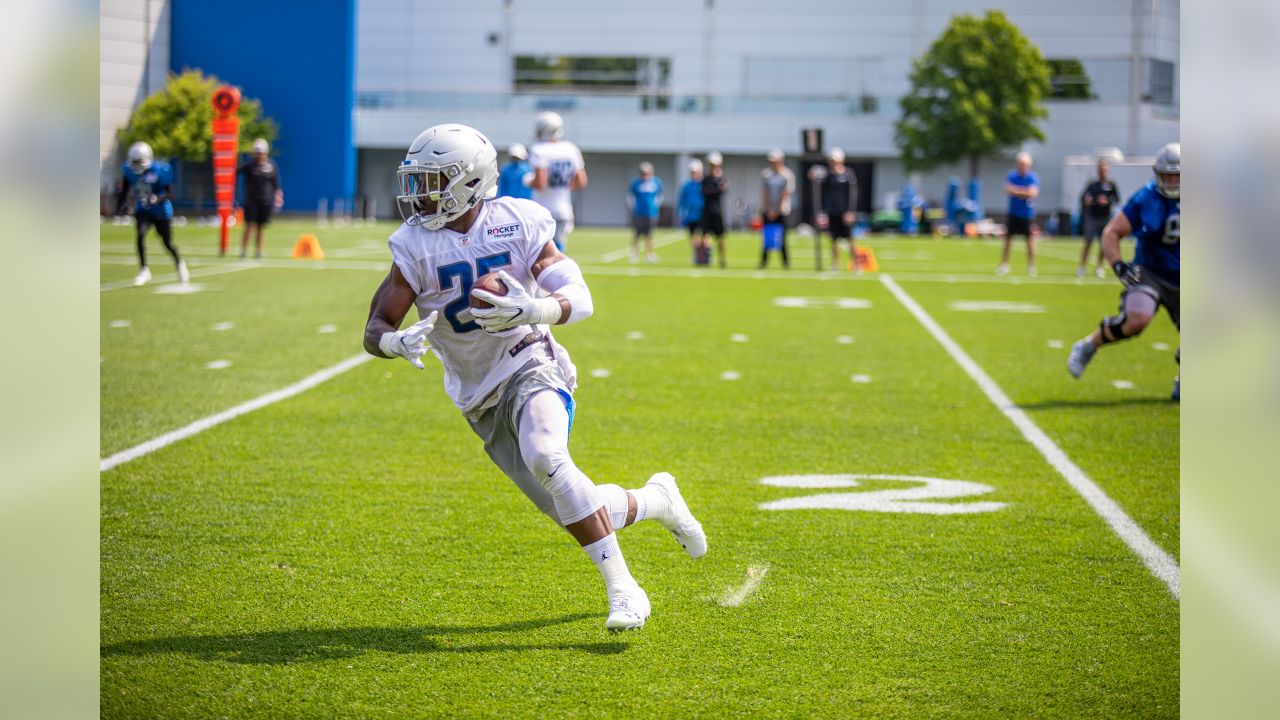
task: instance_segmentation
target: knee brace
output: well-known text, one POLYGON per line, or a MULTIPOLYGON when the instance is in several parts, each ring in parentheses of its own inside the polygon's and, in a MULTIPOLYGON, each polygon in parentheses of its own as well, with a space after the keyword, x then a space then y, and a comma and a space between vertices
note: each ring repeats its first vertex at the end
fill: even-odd
POLYGON ((537 476, 553 499, 556 513, 561 526, 573 524, 591 515, 606 504, 597 488, 587 476, 579 470, 571 460, 567 460, 552 470, 549 474, 537 476))
POLYGON ((1113 342, 1125 339, 1139 335, 1142 331, 1141 329, 1132 333, 1127 333, 1125 326, 1128 319, 1127 314, 1122 311, 1118 315, 1105 318, 1101 321, 1099 328, 1102 338, 1108 342, 1113 342))
POLYGON ((573 462, 565 447, 539 449, 525 456, 525 461, 535 478, 550 495, 554 505, 554 518, 562 526, 577 522, 590 515, 606 504, 596 487, 586 475, 579 470, 573 462))

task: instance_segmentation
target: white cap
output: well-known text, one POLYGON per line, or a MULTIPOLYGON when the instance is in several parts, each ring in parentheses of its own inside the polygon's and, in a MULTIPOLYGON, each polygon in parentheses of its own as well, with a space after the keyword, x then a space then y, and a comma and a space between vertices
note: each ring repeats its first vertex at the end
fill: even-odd
POLYGON ((253 141, 252 148, 253 153, 258 154, 258 153, 265 154, 269 153, 269 145, 268 141, 262 138, 258 138, 253 141))
POLYGON ((646 161, 639 164, 639 172, 643 174, 654 174, 654 166, 650 163, 646 161))
POLYGON ((781 149, 773 148, 768 151, 767 155, 767 159, 769 162, 782 161, 785 156, 781 149))
POLYGON ((828 153, 828 159, 833 162, 839 162, 841 163, 845 161, 845 153, 840 147, 833 147, 828 153))
POLYGON ((689 172, 703 172, 703 164, 701 160, 695 158, 689 161, 689 172))
POLYGON ((527 148, 522 143, 513 143, 508 148, 507 152, 510 157, 523 160, 528 158, 527 148))
POLYGON ((706 157, 708 163, 712 165, 723 165, 723 157, 719 151, 710 151, 706 157))

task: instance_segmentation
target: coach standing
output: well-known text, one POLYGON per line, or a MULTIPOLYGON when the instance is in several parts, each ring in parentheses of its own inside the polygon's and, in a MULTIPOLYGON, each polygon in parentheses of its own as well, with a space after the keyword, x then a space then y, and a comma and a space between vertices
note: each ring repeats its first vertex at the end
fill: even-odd
POLYGON ((1016 157, 1016 168, 1007 175, 1005 190, 1009 198, 1008 217, 1003 242, 1001 262, 996 271, 999 276, 1009 273, 1010 248, 1013 235, 1022 235, 1026 238, 1028 275, 1036 277, 1035 252, 1036 229, 1034 225, 1035 209, 1035 200, 1039 192, 1039 183, 1037 175, 1031 171, 1032 163, 1031 155, 1026 152, 1019 152, 1016 157))
POLYGON ((283 193, 280 187, 278 168, 269 158, 269 143, 260 137, 253 142, 253 159, 240 166, 236 173, 245 179, 245 189, 242 204, 246 225, 242 240, 241 259, 246 257, 250 233, 255 235, 255 258, 262 259, 263 250, 263 226, 269 223, 274 210, 279 209, 283 203, 283 193))

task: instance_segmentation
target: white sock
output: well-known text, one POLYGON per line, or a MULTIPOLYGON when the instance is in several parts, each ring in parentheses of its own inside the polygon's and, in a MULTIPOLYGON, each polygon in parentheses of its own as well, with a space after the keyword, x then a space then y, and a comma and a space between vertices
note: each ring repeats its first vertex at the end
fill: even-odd
POLYGON ((637 508, 636 523, 643 519, 654 519, 660 521, 669 521, 674 519, 671 503, 664 494, 654 487, 645 486, 641 488, 628 491, 632 496, 636 498, 637 508))
POLYGON ((612 597, 617 591, 628 590, 638 585, 631 575, 621 552, 615 533, 611 533, 601 539, 582 548, 596 565, 604 580, 607 593, 612 597))

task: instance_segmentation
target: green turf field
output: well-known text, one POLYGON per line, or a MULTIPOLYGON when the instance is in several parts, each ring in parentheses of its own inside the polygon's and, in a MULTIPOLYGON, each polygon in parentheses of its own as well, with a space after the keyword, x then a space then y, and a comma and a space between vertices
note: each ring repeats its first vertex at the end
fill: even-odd
MULTIPOLYGON (((439 363, 419 372, 403 361, 370 360, 306 390, 101 473, 101 704, 103 717, 1072 717, 1174 717, 1179 709, 1179 601, 1065 480, 880 280, 888 273, 1056 444, 1170 556, 1179 558, 1178 406, 1168 401, 1179 337, 1163 313, 1139 339, 1102 350, 1079 382, 1065 372, 1066 350, 1117 305, 1117 281, 1074 278, 1077 241, 1045 241, 1038 279, 1019 274, 995 278, 998 249, 993 241, 871 238, 883 273, 814 273, 812 240, 793 236, 793 270, 756 272, 757 237, 730 235, 729 270, 692 270, 681 233, 658 230, 660 263, 630 265, 625 231, 579 228, 569 244, 593 288, 595 317, 555 331, 580 369, 572 447, 578 465, 597 482, 635 487, 657 470, 672 471, 709 535, 708 557, 692 562, 663 529, 645 522, 619 535, 630 567, 653 601, 653 615, 641 632, 607 634, 603 586, 593 565, 498 472, 442 390, 439 363), (869 503, 891 491, 934 484, 862 478, 854 488, 781 487, 762 479, 806 475, 899 475, 981 483, 991 491, 924 503, 1000 503, 990 511, 952 514, 836 509, 762 509, 761 504, 819 494, 869 503)), ((390 263, 384 239, 396 226, 326 228, 284 220, 269 227, 267 261, 245 263, 216 257, 214 229, 192 225, 174 231, 192 269, 194 293, 176 293, 167 256, 152 236, 153 284, 135 289, 132 227, 102 227, 101 454, 103 458, 293 383, 359 354, 369 299, 390 263), (323 263, 287 259, 295 236, 314 230, 329 256, 323 263)))

